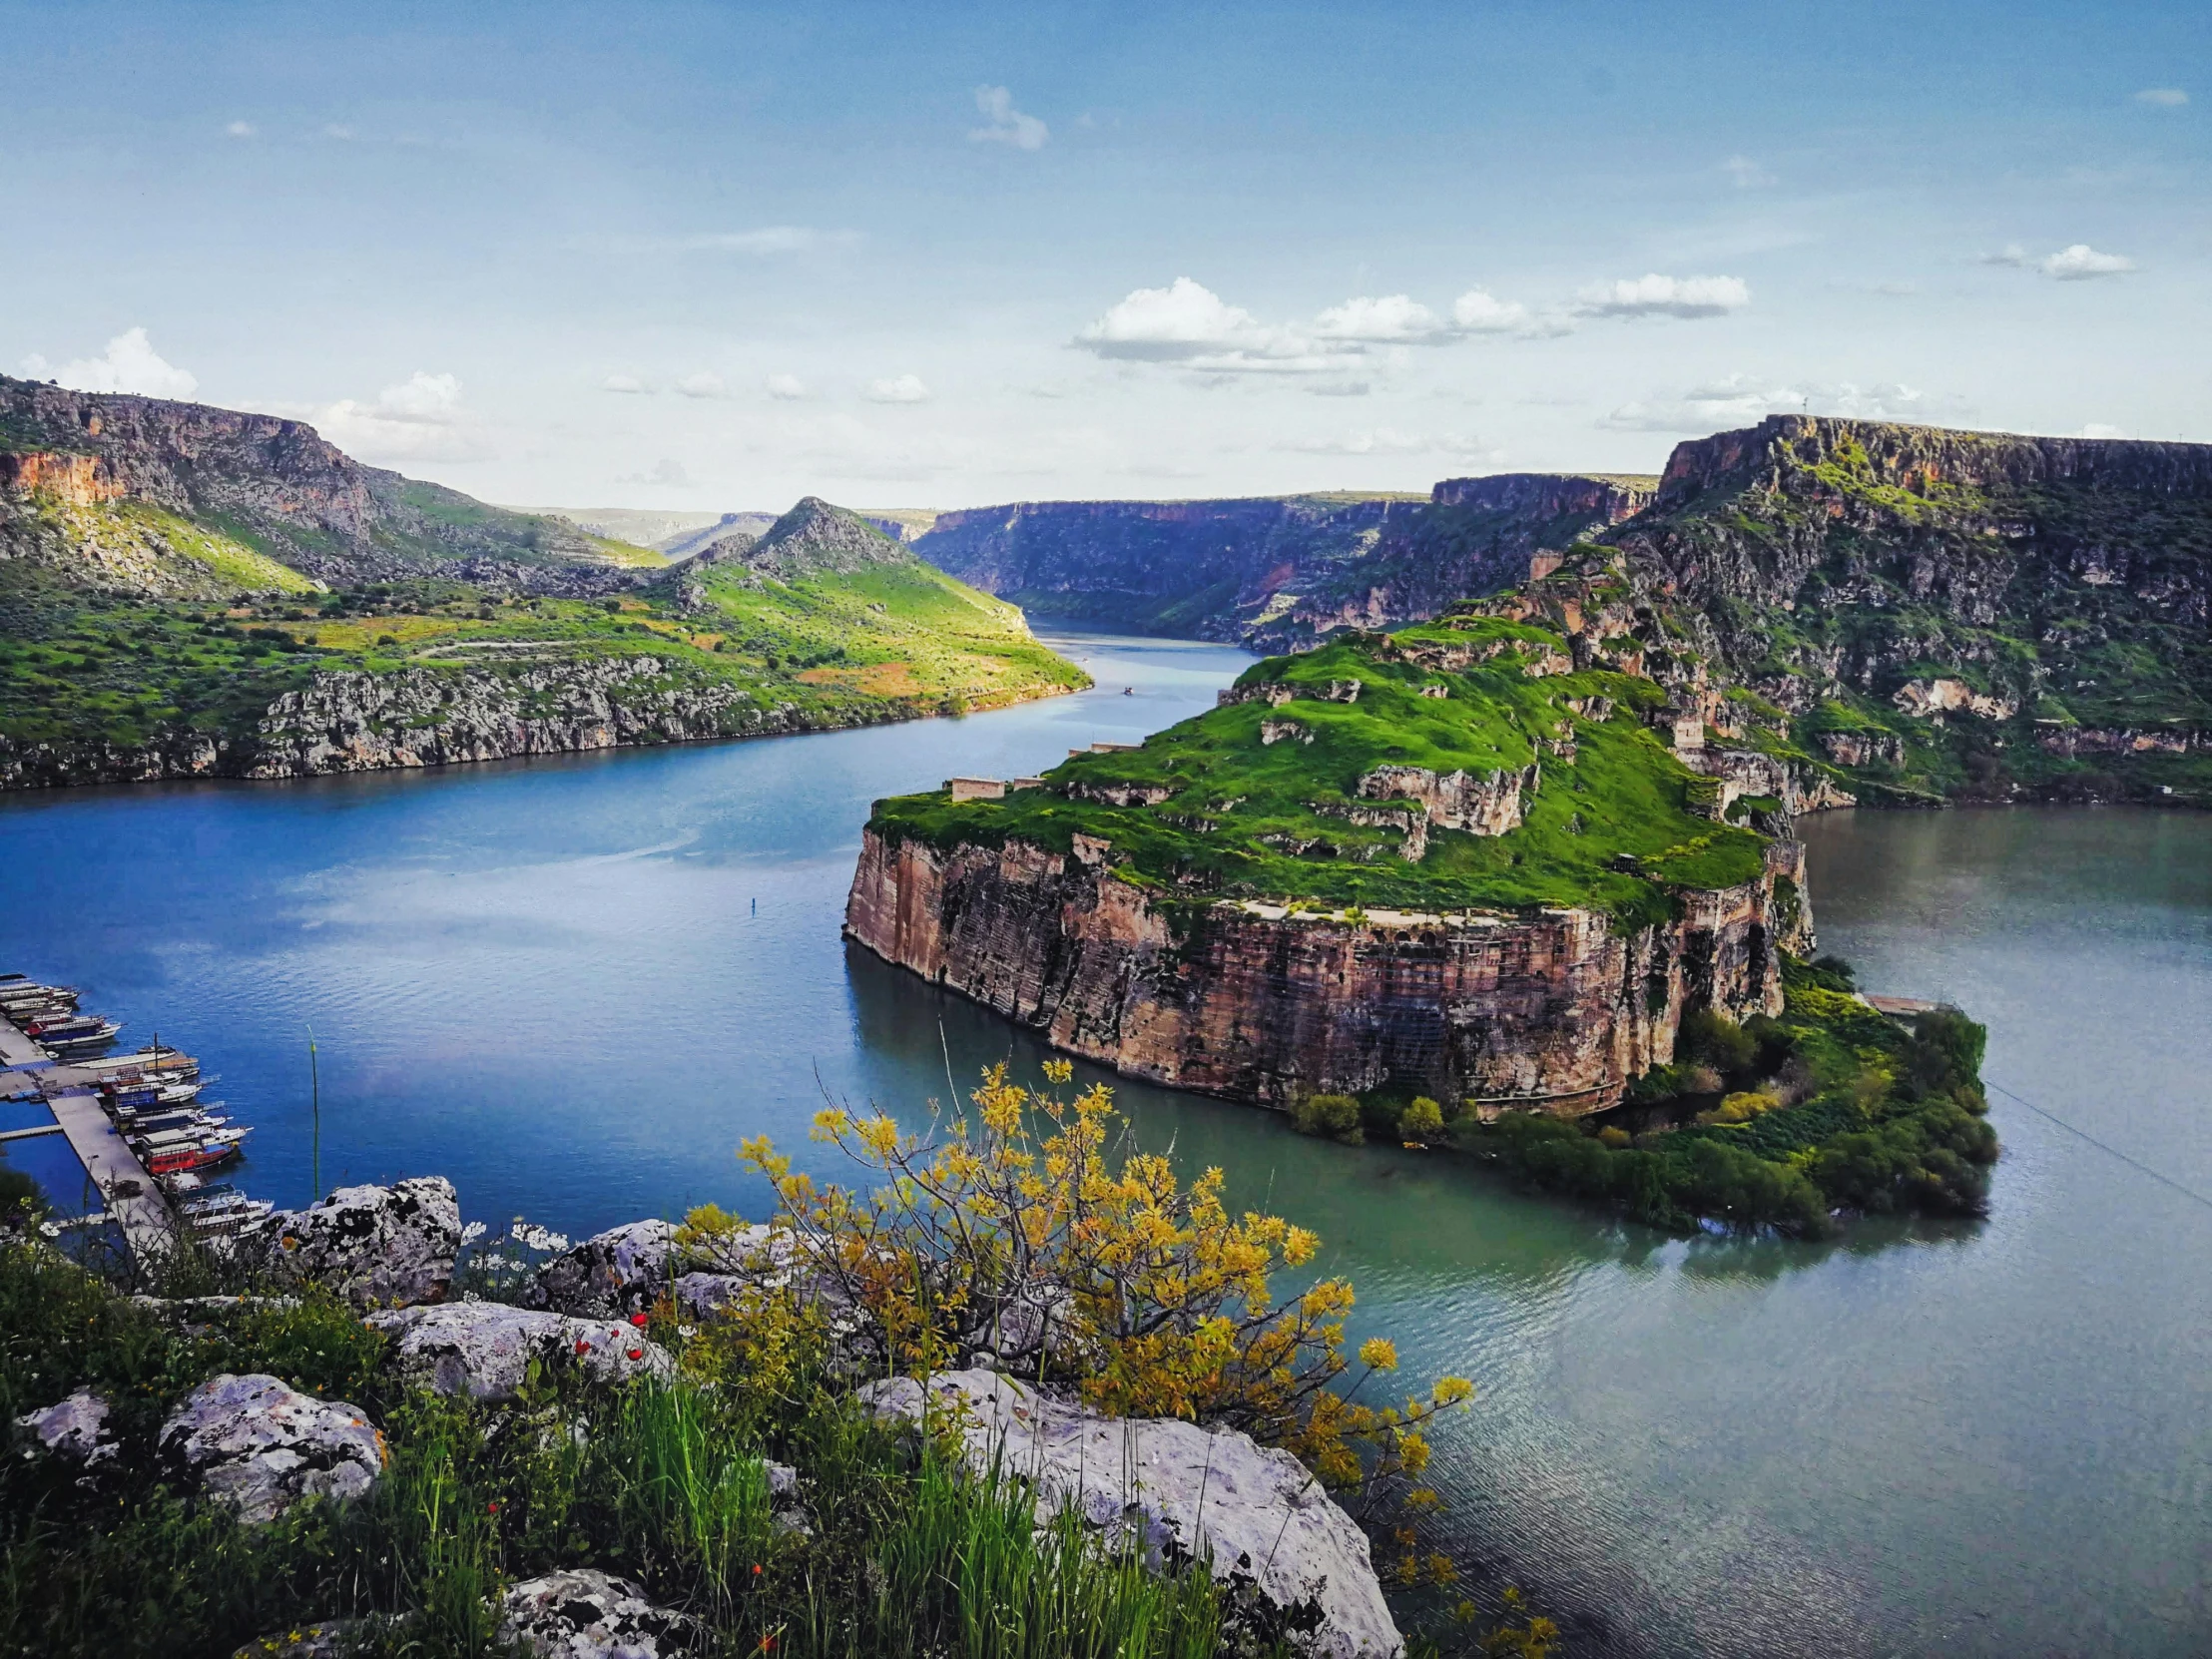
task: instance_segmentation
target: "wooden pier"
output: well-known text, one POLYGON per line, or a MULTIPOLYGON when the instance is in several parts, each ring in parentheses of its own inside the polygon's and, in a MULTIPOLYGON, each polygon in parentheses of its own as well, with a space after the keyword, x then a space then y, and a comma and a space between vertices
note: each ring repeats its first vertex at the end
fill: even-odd
POLYGON ((160 1188, 118 1131, 91 1089, 74 1088, 46 1097, 61 1132, 65 1134, 133 1254, 142 1264, 166 1252, 175 1242, 177 1221, 160 1188))

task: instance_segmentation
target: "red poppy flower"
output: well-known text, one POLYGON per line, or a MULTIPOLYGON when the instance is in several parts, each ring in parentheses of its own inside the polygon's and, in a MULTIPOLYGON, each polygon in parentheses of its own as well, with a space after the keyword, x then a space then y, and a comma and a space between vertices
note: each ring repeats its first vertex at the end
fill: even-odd
POLYGON ((648 1314, 639 1311, 631 1316, 629 1322, 632 1326, 642 1330, 649 1324, 648 1314))
POLYGON ((634 1348, 627 1351, 627 1358, 634 1362, 642 1360, 643 1356, 643 1350, 634 1348))
POLYGON ((575 1352, 579 1357, 588 1353, 590 1346, 588 1341, 580 1339, 575 1344, 575 1352))
POLYGON ((487 1505, 487 1513, 495 1515, 498 1511, 499 1507, 499 1502, 495 1499, 489 1501, 487 1505))

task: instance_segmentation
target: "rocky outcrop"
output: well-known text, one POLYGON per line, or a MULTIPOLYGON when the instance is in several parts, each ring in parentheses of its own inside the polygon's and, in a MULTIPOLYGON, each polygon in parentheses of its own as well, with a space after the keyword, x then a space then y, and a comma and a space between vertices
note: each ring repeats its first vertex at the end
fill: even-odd
POLYGON ((307 1497, 347 1502, 365 1493, 388 1461, 382 1437, 358 1407, 342 1401, 324 1401, 298 1391, 273 1377, 221 1375, 199 1385, 164 1423, 159 1441, 162 1452, 212 1498, 231 1508, 248 1524, 266 1524, 307 1497))
POLYGON ((237 1235, 239 1251, 264 1264, 283 1283, 321 1285, 362 1309, 403 1307, 442 1298, 450 1280, 462 1236, 457 1195, 451 1182, 440 1176, 403 1180, 389 1187, 364 1185, 340 1189, 304 1211, 271 1213, 237 1235))
POLYGON ((1597 911, 1567 907, 1520 914, 1296 913, 1254 901, 1220 901, 1178 920, 1104 862, 1088 863, 1024 842, 942 848, 866 830, 844 920, 846 934, 882 956, 1038 1030, 1057 1046, 1158 1083, 1282 1106, 1311 1092, 1366 1092, 1389 1082, 1491 1112, 1513 1104, 1575 1115, 1616 1103, 1628 1079, 1671 1059, 1681 1016, 1708 1007, 1738 1019, 1781 1010, 1779 950, 1810 947, 1802 847, 1776 841, 1759 880, 1716 891, 1680 891, 1676 919, 1622 933, 1597 911))
POLYGON ((112 1409, 109 1400, 92 1389, 81 1387, 59 1402, 15 1418, 18 1425, 28 1430, 46 1452, 88 1465, 112 1461, 120 1450, 109 1422, 112 1409))
POLYGON ((1914 679, 1900 687, 1893 697, 1894 704, 1906 714, 1920 718, 1929 718, 1950 713, 1966 713, 1989 721, 2004 721, 2012 718, 2019 712, 2015 701, 1976 692, 1962 681, 1949 678, 1935 678, 1930 680, 1914 679))
POLYGON ((2046 752, 2068 758, 2079 756, 2180 755, 2205 749, 2208 735, 2199 731, 2133 728, 2105 729, 2064 725, 2044 728, 2038 732, 2038 743, 2046 752))
POLYGON ((644 656, 549 663, 505 671, 408 669, 385 674, 317 673, 305 688, 280 696, 245 740, 176 733, 140 750, 27 743, 0 737, 0 790, 211 776, 285 778, 599 751, 612 748, 825 730, 899 716, 895 705, 823 712, 783 705, 762 708, 733 683, 672 673, 663 658, 644 656))
MULTIPOLYGON (((1524 768, 1499 770, 1475 776, 1461 770, 1442 775, 1419 767, 1393 765, 1376 769, 1360 778, 1356 792, 1362 799, 1382 801, 1406 800, 1417 804, 1428 827, 1494 837, 1518 828, 1523 820, 1523 795, 1533 794, 1540 785, 1540 766, 1533 763, 1524 768)), ((1404 856, 1415 862, 1422 855, 1409 845, 1404 856)))
POLYGON ((697 1619, 650 1601, 640 1585, 595 1569, 577 1567, 512 1584, 503 1595, 498 1639, 540 1659, 668 1659, 711 1650, 710 1634, 697 1619))
POLYGON ((957 1432, 965 1461, 977 1475, 1034 1481, 1039 1518, 1071 1509, 1112 1548, 1132 1548, 1153 1569, 1187 1555, 1202 1558, 1219 1581, 1247 1581, 1284 1616, 1294 1647, 1319 1659, 1392 1659, 1404 1647, 1374 1570, 1367 1536, 1291 1453, 1258 1445, 1247 1434, 1178 1420, 1111 1418, 1059 1400, 990 1371, 936 1373, 926 1382, 899 1377, 865 1386, 859 1396, 881 1416, 906 1422, 943 1421, 957 1432))
POLYGON ((358 463, 297 420, 128 394, 87 392, 0 375, 0 486, 82 503, 130 498, 197 521, 244 526, 249 536, 294 570, 335 580, 372 580, 429 573, 451 575, 472 559, 524 567, 606 564, 606 548, 564 518, 509 512, 446 489, 358 463))
POLYGON ((625 1316, 647 1308, 671 1290, 671 1256, 674 1228, 665 1221, 653 1219, 623 1225, 585 1240, 541 1266, 524 1300, 529 1306, 570 1315, 597 1318, 625 1316))
POLYGON ((494 1303, 467 1302, 372 1313, 365 1323, 393 1339, 392 1361, 405 1381, 440 1393, 497 1401, 518 1395, 533 1363, 549 1374, 573 1367, 595 1382, 618 1382, 641 1377, 668 1379, 675 1369, 670 1354, 625 1321, 577 1318, 494 1303))

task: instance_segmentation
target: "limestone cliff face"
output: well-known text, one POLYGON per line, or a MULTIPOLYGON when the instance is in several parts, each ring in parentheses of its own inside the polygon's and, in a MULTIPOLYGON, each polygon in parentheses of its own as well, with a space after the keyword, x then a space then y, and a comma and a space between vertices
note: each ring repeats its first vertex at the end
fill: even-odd
POLYGON ((551 665, 512 673, 407 670, 389 674, 323 673, 273 703, 250 738, 172 735, 145 749, 58 747, 0 740, 0 789, 218 776, 272 779, 484 761, 730 737, 775 735, 862 723, 868 715, 829 716, 788 707, 759 708, 726 684, 692 681, 668 673, 661 659, 649 656, 551 665))
POLYGON ((1313 917, 1254 902, 1218 901, 1185 924, 1109 868, 1023 842, 944 849, 870 830, 866 834, 846 909, 845 933, 882 956, 1038 1030, 1057 1046, 1154 1082, 1280 1106, 1310 1092, 1365 1091, 1390 1082, 1491 1111, 1528 1106, 1576 1116, 1617 1102, 1628 1079, 1671 1058, 1682 1015, 1708 1007, 1740 1019, 1782 1007, 1778 949, 1807 950, 1812 942, 1801 846, 1778 840, 1758 881, 1716 892, 1682 892, 1678 919, 1620 935, 1600 913, 1572 908, 1511 915, 1313 917))

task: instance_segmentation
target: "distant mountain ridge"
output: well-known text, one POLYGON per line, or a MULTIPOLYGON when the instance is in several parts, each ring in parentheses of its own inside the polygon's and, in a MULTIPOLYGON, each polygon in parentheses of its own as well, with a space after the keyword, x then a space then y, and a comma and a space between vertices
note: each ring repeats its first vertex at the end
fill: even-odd
POLYGON ((1428 495, 1337 493, 1215 500, 1021 503, 940 513, 914 547, 945 571, 1039 613, 1235 641, 1268 650, 1310 644, 1337 627, 1382 627, 1431 615, 1451 600, 1526 576, 1531 556, 1545 548, 1563 548, 1624 519, 1648 501, 1657 479, 1563 474, 1506 474, 1439 482, 1428 495))

